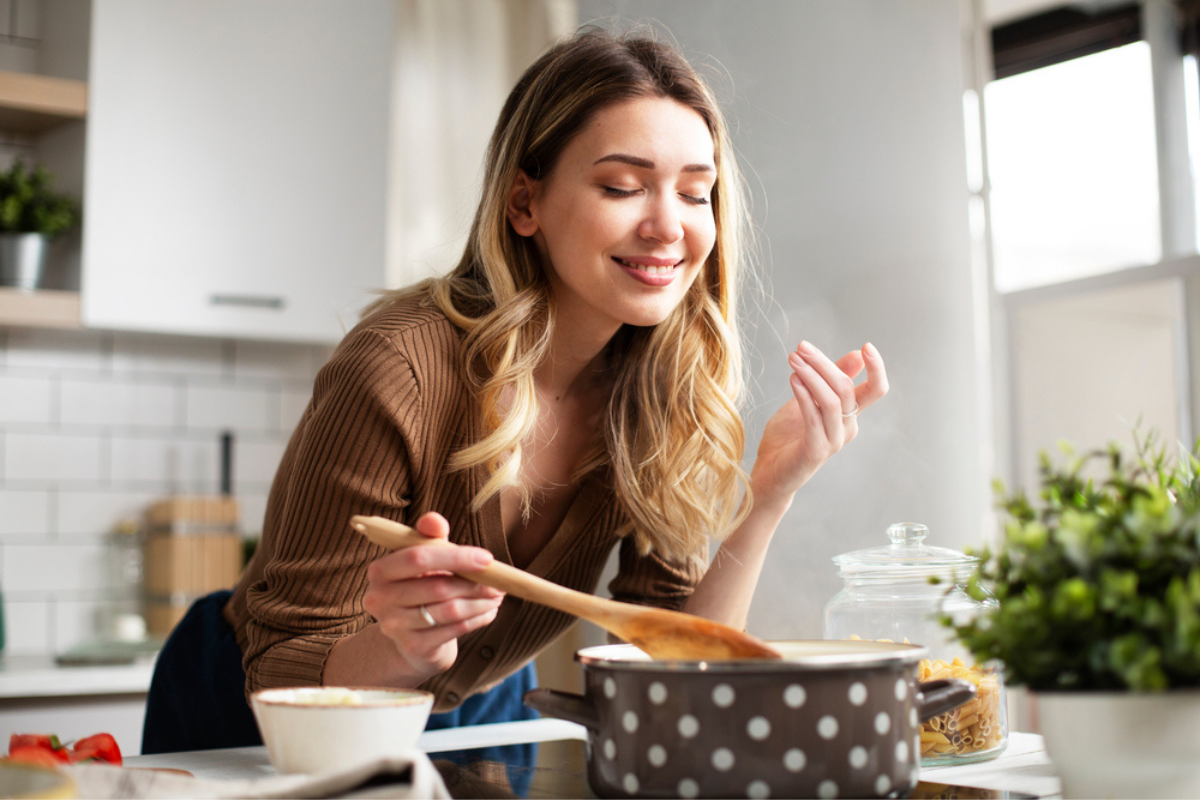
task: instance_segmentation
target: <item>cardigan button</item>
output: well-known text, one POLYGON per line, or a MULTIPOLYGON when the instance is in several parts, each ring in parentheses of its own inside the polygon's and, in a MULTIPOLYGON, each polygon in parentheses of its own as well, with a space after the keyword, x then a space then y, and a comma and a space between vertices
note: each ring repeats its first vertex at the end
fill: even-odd
POLYGON ((494 657, 495 653, 493 648, 489 646, 484 646, 480 649, 479 654, 482 658, 486 660, 490 660, 494 657))

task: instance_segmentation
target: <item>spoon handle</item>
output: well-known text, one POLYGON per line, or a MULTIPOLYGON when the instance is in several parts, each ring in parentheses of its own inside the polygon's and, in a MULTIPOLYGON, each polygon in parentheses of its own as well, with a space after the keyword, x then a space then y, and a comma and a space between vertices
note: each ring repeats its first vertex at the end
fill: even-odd
MULTIPOLYGON (((615 602, 561 586, 499 561, 494 561, 480 571, 459 573, 461 578, 502 590, 517 597, 536 602, 584 618, 606 627, 598 615, 613 611, 608 607, 615 602)), ((391 550, 397 550, 415 546, 444 546, 453 544, 443 538, 427 537, 410 527, 382 517, 357 515, 351 518, 351 526, 374 543, 391 550)))

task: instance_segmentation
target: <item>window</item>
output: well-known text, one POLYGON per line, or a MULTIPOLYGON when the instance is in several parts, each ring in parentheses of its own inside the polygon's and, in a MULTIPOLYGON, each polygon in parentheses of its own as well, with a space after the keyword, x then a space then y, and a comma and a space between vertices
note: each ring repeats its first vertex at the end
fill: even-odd
MULTIPOLYGON (((1005 363, 997 365, 998 452, 1007 463, 997 466, 1013 485, 1035 491, 1037 455, 1065 439, 1081 450, 1102 447, 1112 440, 1131 446, 1130 429, 1155 430, 1165 442, 1191 443, 1194 408, 1189 367, 1200 363, 1200 326, 1186 324, 1200 318, 1200 258, 1195 252, 1193 185, 1188 169, 1185 138, 1200 144, 1200 126, 1183 133, 1183 119, 1192 125, 1199 115, 1195 66, 1184 69, 1188 23, 1179 26, 1178 7, 1163 0, 1147 0, 1101 14, 1062 9, 992 30, 995 78, 981 88, 986 126, 988 235, 994 307, 1001 311, 1005 363)), ((1192 164, 1200 152, 1192 145, 1192 164)))
POLYGON ((997 290, 1006 292, 1161 260, 1161 246, 1153 95, 1149 46, 1143 41, 997 80, 986 86, 988 165, 991 188, 994 277, 997 290))

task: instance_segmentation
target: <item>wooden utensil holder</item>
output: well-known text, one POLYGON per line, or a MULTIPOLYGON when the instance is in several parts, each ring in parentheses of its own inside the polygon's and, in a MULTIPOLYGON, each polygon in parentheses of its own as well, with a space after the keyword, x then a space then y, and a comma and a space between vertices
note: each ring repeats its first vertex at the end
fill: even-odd
POLYGON ((152 505, 146 512, 145 563, 145 600, 148 631, 155 636, 167 636, 195 600, 215 590, 232 587, 239 577, 243 564, 243 547, 239 529, 239 507, 235 498, 224 496, 183 496, 168 498, 152 505))

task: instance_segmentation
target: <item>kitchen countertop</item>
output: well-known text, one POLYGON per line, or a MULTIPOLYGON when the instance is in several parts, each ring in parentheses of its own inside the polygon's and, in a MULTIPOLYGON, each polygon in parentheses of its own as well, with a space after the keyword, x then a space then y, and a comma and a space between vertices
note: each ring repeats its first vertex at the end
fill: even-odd
MULTIPOLYGON (((539 761, 528 797, 593 797, 586 785, 583 741, 586 737, 586 728, 563 720, 546 719, 426 732, 417 745, 432 757, 455 797, 504 797, 502 788, 481 784, 477 775, 463 776, 461 768, 438 760, 438 751, 520 742, 542 741, 539 761)), ((1039 735, 1014 731, 1006 751, 995 759, 967 765, 923 768, 916 797, 974 797, 986 798, 1057 797, 1062 791, 1039 735)), ((196 778, 227 780, 266 778, 275 774, 264 746, 132 757, 126 760, 127 766, 189 770, 196 778)))
POLYGON ((145 694, 148 690, 155 665, 152 657, 126 664, 60 665, 52 655, 6 655, 0 657, 0 699, 125 694, 145 694))

